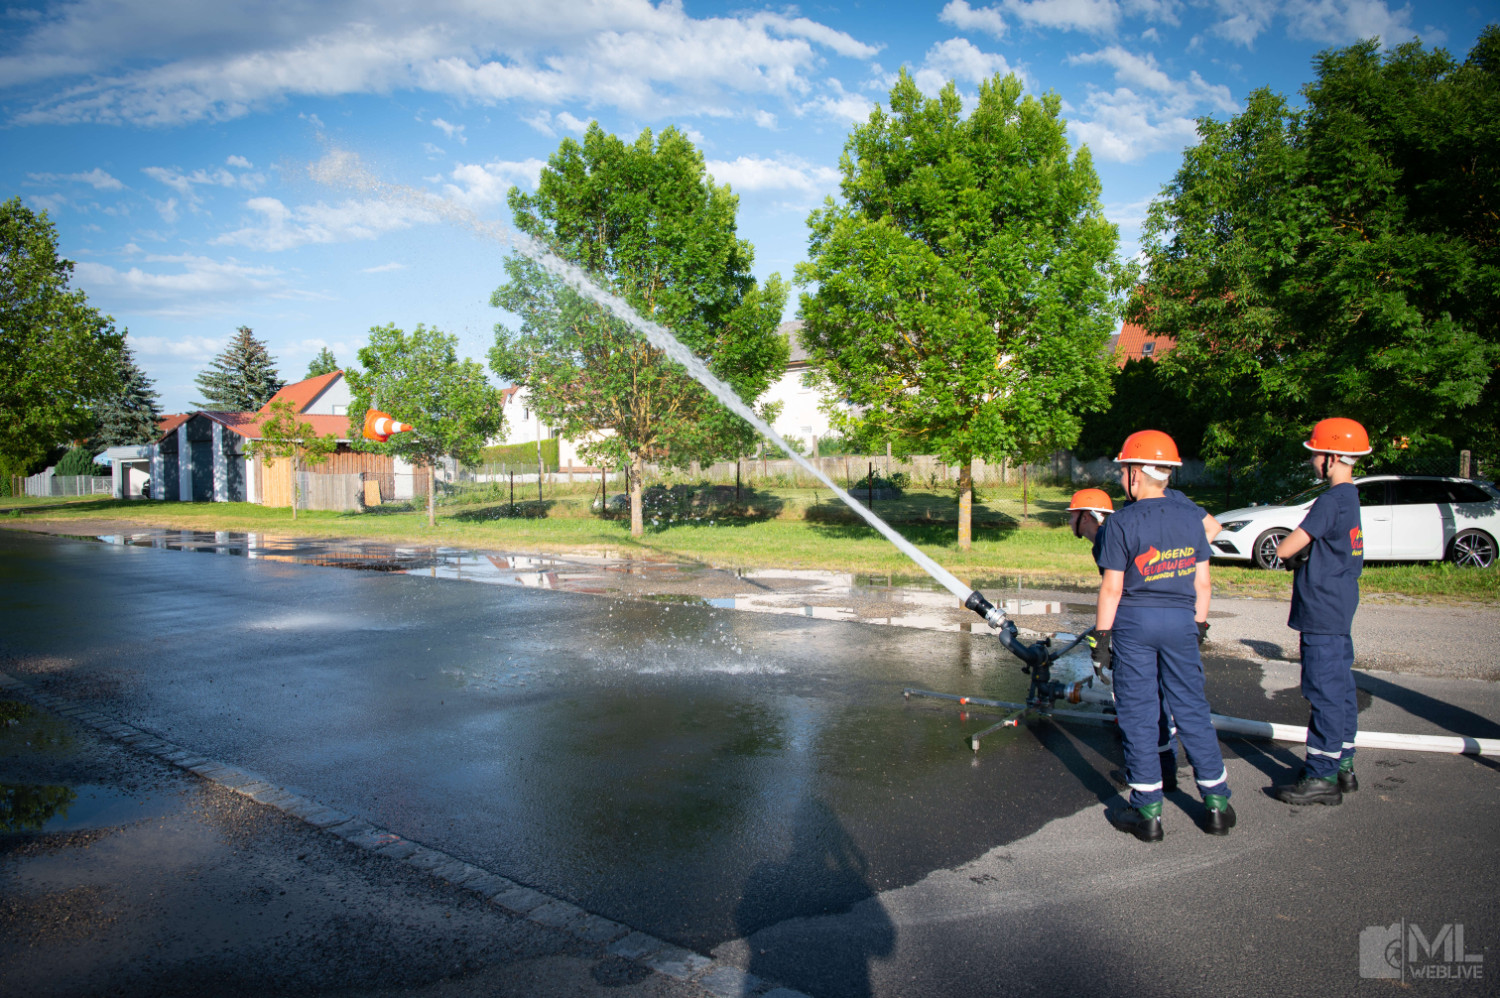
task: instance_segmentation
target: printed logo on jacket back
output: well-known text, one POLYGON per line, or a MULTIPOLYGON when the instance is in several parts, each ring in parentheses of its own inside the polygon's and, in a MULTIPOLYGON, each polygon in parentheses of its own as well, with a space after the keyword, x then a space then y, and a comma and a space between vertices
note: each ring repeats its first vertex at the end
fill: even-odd
POLYGON ((1363 557, 1363 534, 1360 526, 1350 528, 1349 533, 1351 548, 1351 555, 1357 557, 1363 557))
POLYGON ((1135 566, 1145 582, 1149 583, 1155 581, 1190 574, 1196 571, 1196 558, 1195 549, 1191 547, 1174 548, 1160 551, 1153 546, 1134 559, 1135 566))

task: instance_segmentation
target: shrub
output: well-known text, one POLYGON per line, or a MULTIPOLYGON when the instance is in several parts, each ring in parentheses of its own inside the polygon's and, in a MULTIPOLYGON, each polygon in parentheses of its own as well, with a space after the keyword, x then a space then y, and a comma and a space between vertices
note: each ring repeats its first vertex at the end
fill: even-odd
POLYGON ((67 452, 57 464, 54 473, 58 476, 97 476, 103 473, 103 467, 93 462, 93 454, 88 448, 76 447, 67 452))

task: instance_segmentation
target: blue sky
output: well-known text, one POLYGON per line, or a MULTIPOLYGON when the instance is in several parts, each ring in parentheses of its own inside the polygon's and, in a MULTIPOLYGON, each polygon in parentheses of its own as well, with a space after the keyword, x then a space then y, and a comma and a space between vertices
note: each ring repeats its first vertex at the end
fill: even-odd
POLYGON ((1470 2, 1393 3, 1375 0, 969 0, 781 6, 635 0, 363 0, 265 0, 76 0, 13 4, 0 10, 0 178, 4 191, 50 213, 80 289, 128 330, 134 351, 171 412, 195 402, 194 378, 242 324, 267 341, 285 379, 298 380, 322 345, 350 364, 372 325, 428 323, 460 336, 461 352, 482 360, 500 314, 488 305, 506 250, 412 208, 314 182, 307 169, 331 147, 355 152, 380 178, 450 196, 483 217, 506 221, 505 190, 530 186, 550 152, 593 120, 621 136, 677 124, 700 144, 712 174, 740 194, 740 232, 756 246, 756 273, 785 275, 806 255, 806 214, 837 188, 837 161, 850 125, 883 99, 904 65, 930 93, 952 78, 967 95, 994 72, 1020 74, 1030 91, 1060 93, 1073 142, 1089 144, 1101 179, 1106 213, 1120 226, 1123 252, 1132 253, 1147 203, 1173 175, 1199 115, 1229 116, 1261 85, 1292 95, 1310 78, 1316 52, 1374 35, 1390 46, 1417 37, 1462 58, 1495 13, 1470 2))

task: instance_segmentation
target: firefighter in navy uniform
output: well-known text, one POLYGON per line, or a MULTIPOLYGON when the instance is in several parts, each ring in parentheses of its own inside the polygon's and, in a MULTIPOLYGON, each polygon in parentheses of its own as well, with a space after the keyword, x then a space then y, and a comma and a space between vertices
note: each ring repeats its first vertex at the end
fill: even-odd
POLYGON ((1343 794, 1359 789, 1353 767, 1358 711, 1353 673, 1352 622, 1358 603, 1363 557, 1363 536, 1358 491, 1351 481, 1356 460, 1372 451, 1364 426, 1351 419, 1329 418, 1317 423, 1304 447, 1313 452, 1312 463, 1317 474, 1332 486, 1316 499, 1299 527, 1278 545, 1277 556, 1295 571, 1288 625, 1300 632, 1301 690, 1311 707, 1304 767, 1295 782, 1275 787, 1272 795, 1289 804, 1341 804, 1343 794))
POLYGON ((1117 718, 1123 738, 1131 806, 1109 814, 1110 823, 1146 842, 1162 839, 1163 772, 1157 749, 1159 697, 1174 720, 1206 806, 1200 827, 1211 834, 1226 835, 1236 822, 1225 767, 1207 703, 1199 645, 1206 624, 1210 593, 1208 540, 1198 508, 1165 495, 1171 467, 1182 464, 1173 440, 1161 431, 1143 430, 1128 437, 1117 458, 1125 491, 1135 501, 1109 518, 1099 562, 1103 575, 1098 601, 1094 658, 1101 670, 1112 668, 1117 718))
MULTIPOLYGON (((1092 540, 1092 556, 1098 567, 1108 518, 1114 512, 1112 498, 1100 488, 1086 488, 1076 492, 1071 499, 1069 509, 1069 525, 1076 537, 1092 540)), ((1176 753, 1174 739, 1176 731, 1163 700, 1160 705, 1158 721, 1158 751, 1160 758, 1164 793, 1178 790, 1176 753)), ((1128 776, 1123 770, 1113 770, 1109 775, 1120 786, 1128 786, 1128 776)), ((1089 637, 1090 648, 1096 646, 1097 638, 1089 637)))

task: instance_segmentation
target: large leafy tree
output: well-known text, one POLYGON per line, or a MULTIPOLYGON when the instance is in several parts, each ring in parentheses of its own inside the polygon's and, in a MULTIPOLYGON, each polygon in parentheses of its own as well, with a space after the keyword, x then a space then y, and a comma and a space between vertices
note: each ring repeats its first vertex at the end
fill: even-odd
POLYGON ((1109 382, 1105 346, 1117 313, 1112 296, 1123 289, 1125 275, 1116 259, 1117 230, 1102 215, 1097 178, 1086 146, 1070 154, 1058 96, 1025 97, 1015 75, 984 82, 973 112, 965 118, 959 93, 951 83, 929 100, 904 71, 890 94, 890 113, 878 106, 848 139, 842 159, 842 203, 832 200, 810 216, 810 262, 800 266, 802 337, 820 378, 855 409, 835 414, 845 432, 891 439, 905 449, 937 454, 960 467, 958 545, 971 546, 972 460, 1024 455, 1047 443, 1068 447, 1079 433, 1083 413, 1103 406, 1109 382))
MULTIPOLYGON (((410 461, 414 465, 435 469, 440 458, 451 457, 461 463, 477 462, 481 448, 501 432, 503 394, 487 381, 482 364, 456 355, 457 338, 421 324, 409 334, 390 324, 371 328, 369 344, 357 352, 362 369, 346 369, 345 376, 351 389, 350 420, 352 433, 357 437, 368 409, 375 408, 415 427, 412 431, 399 433, 373 448, 410 461)), ((429 525, 435 525, 435 479, 428 493, 429 525)))
POLYGON ((1358 419, 1370 429, 1377 459, 1407 448, 1496 447, 1500 417, 1500 172, 1500 27, 1489 27, 1463 64, 1414 42, 1382 54, 1374 40, 1323 53, 1316 59, 1317 80, 1305 87, 1303 109, 1264 89, 1251 95, 1245 110, 1228 122, 1199 121, 1200 140, 1150 211, 1143 238, 1150 274, 1131 303, 1131 316, 1153 332, 1176 336, 1179 347, 1162 362, 1210 416, 1204 449, 1221 462, 1258 468, 1299 457, 1298 436, 1320 418, 1336 414, 1358 419))
POLYGON ((96 427, 90 441, 96 451, 105 447, 144 444, 155 439, 161 415, 159 398, 152 381, 137 364, 127 343, 121 348, 118 357, 120 388, 96 402, 93 411, 96 427))
POLYGON ((211 411, 257 412, 285 385, 264 342, 257 338, 249 327, 241 326, 225 349, 194 381, 202 393, 203 401, 197 403, 199 408, 211 411))
MULTIPOLYGON (((737 197, 706 175, 701 154, 681 132, 670 127, 657 138, 647 129, 630 145, 594 124, 580 143, 565 139, 542 172, 535 195, 512 188, 508 199, 518 228, 566 260, 583 268, 604 289, 623 298, 640 314, 668 328, 747 404, 752 404, 784 369, 789 345, 776 332, 787 290, 776 274, 760 285, 752 275, 753 249, 736 232, 737 197)), ((678 465, 748 452, 755 432, 637 332, 525 256, 507 259, 508 280, 491 299, 521 319, 517 331, 499 323, 489 363, 497 375, 527 388, 533 407, 544 421, 582 444, 590 460, 631 466, 631 532, 643 534, 642 471, 646 460, 678 465)))
POLYGON ((0 464, 5 474, 18 472, 63 441, 83 438, 92 430, 94 401, 115 393, 120 387, 120 357, 125 334, 116 330, 112 319, 89 305, 83 292, 69 287, 74 264, 58 255, 56 230, 45 212, 35 213, 16 198, 0 203, 0 464))

